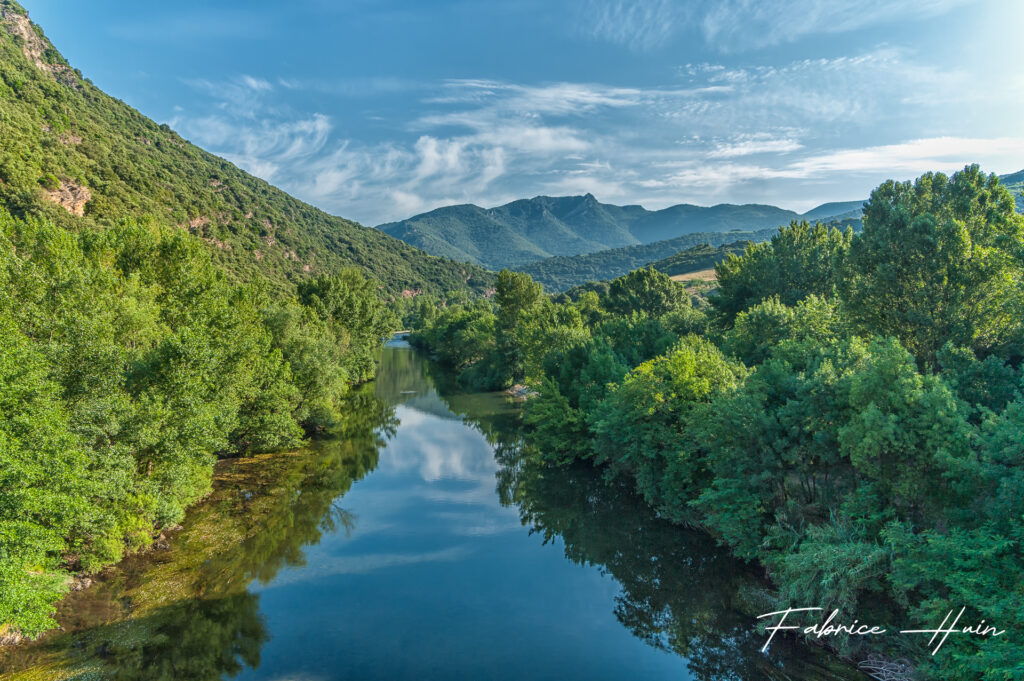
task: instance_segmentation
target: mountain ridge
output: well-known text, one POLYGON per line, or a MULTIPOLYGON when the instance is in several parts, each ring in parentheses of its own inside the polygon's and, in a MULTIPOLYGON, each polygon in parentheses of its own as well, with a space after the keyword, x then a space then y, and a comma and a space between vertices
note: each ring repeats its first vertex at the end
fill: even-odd
POLYGON ((403 220, 379 225, 377 229, 433 254, 494 269, 506 267, 520 268, 547 258, 579 256, 606 250, 653 243, 691 234, 707 232, 751 231, 780 226, 796 219, 836 219, 854 217, 863 201, 826 203, 802 214, 766 204, 718 204, 711 206, 680 204, 653 211, 636 204, 628 205, 604 204, 588 193, 583 195, 555 197, 541 195, 489 208, 468 204, 441 207, 403 220))

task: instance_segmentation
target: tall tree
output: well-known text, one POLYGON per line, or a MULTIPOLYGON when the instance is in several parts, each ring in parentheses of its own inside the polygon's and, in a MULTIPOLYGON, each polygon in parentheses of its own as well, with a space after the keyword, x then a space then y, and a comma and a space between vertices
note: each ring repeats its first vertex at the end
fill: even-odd
POLYGON ((777 296, 782 304, 792 306, 811 295, 831 297, 835 294, 836 282, 834 263, 848 249, 852 236, 851 232, 825 226, 819 223, 812 226, 806 221, 794 222, 784 227, 767 243, 749 244, 742 256, 731 254, 716 266, 718 292, 710 300, 723 324, 728 327, 740 312, 761 301, 777 296))
POLYGON ((511 382, 521 381, 525 376, 525 368, 522 348, 517 333, 522 315, 536 306, 543 295, 543 287, 526 274, 502 270, 497 279, 494 298, 498 306, 497 317, 497 346, 502 366, 502 374, 511 382))
POLYGON ((1010 346, 1021 339, 1022 291, 1022 267, 1024 263, 1024 219, 1015 212, 1014 199, 994 175, 986 175, 975 164, 948 177, 940 173, 927 173, 912 183, 885 182, 874 191, 865 207, 863 233, 851 244, 840 289, 843 305, 857 326, 865 332, 898 337, 923 366, 934 367, 937 353, 946 342, 973 350, 980 355, 1021 353, 1010 346))

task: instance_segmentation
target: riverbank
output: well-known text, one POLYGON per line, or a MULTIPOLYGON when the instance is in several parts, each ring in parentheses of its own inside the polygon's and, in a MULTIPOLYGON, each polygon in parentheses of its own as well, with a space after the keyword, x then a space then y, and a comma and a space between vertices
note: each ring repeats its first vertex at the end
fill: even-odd
POLYGON ((766 601, 760 575, 702 533, 682 529, 656 516, 628 485, 607 481, 589 464, 551 470, 530 462, 520 438, 521 407, 506 394, 460 392, 451 375, 402 343, 388 343, 377 380, 354 395, 346 425, 306 450, 221 462, 211 496, 192 509, 167 549, 132 557, 60 606, 63 630, 0 658, 5 681, 102 679, 215 681, 236 676, 242 681, 294 678, 439 681, 454 678, 612 680, 630 677, 716 681, 722 678, 768 678, 782 668, 792 681, 853 681, 862 677, 825 652, 779 636, 766 655, 752 615, 766 601))

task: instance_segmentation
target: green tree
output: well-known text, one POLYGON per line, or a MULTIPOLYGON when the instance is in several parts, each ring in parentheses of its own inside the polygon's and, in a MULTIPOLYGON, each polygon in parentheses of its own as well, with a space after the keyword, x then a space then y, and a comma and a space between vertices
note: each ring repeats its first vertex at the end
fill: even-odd
POLYGON ((342 364, 351 380, 361 382, 371 378, 375 369, 374 353, 383 339, 396 329, 397 321, 380 299, 374 282, 367 279, 356 269, 348 268, 332 275, 323 275, 299 284, 299 298, 302 303, 313 310, 320 318, 328 323, 343 350, 342 364))
POLYGON ((497 305, 497 348, 500 364, 499 375, 503 377, 502 383, 513 383, 522 381, 525 377, 526 369, 524 352, 518 334, 522 316, 531 311, 539 302, 543 294, 542 286, 534 281, 526 274, 502 270, 499 274, 496 282, 494 299, 497 305))
POLYGON ((666 275, 651 268, 635 270, 610 282, 608 295, 602 300, 604 308, 614 315, 627 316, 634 313, 655 317, 660 317, 668 313, 689 305, 689 296, 682 285, 673 281, 666 275))
POLYGON ((588 417, 595 439, 596 462, 608 464, 621 471, 628 471, 635 477, 638 489, 648 502, 678 520, 686 518, 688 503, 704 481, 703 466, 686 435, 689 419, 697 404, 708 402, 716 395, 734 388, 746 373, 742 366, 727 360, 715 346, 694 336, 687 336, 666 355, 643 363, 628 374, 620 384, 613 386, 607 396, 588 417))
POLYGON ((1022 312, 1022 266, 1024 255, 1024 218, 1015 212, 1013 197, 1000 185, 996 176, 983 173, 975 164, 948 177, 940 173, 927 173, 912 183, 886 182, 875 190, 865 207, 863 232, 853 243, 847 256, 841 293, 844 307, 859 328, 869 333, 896 336, 925 367, 934 367, 937 353, 947 341, 980 354, 1019 354, 1022 312))
POLYGON ((31 637, 52 626, 53 602, 68 589, 58 570, 62 554, 86 539, 81 533, 85 523, 95 512, 90 503, 93 492, 88 483, 86 454, 70 431, 66 412, 60 403, 58 387, 46 377, 46 360, 17 329, 9 316, 0 312, 0 621, 31 637))
POLYGON ((728 327, 740 312, 761 301, 776 296, 783 305, 792 306, 812 294, 828 298, 835 294, 837 281, 835 265, 849 247, 852 236, 850 231, 843 232, 833 227, 794 221, 788 226, 782 227, 769 243, 748 244, 742 257, 732 254, 715 266, 718 286, 716 293, 710 300, 722 324, 728 327))

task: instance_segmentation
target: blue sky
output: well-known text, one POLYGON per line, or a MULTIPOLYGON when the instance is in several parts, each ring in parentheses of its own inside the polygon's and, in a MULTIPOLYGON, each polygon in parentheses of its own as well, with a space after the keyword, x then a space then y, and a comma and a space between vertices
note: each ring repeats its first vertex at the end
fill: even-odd
POLYGON ((455 202, 490 206, 527 196, 593 193, 602 201, 660 207, 677 203, 764 202, 802 211, 824 201, 859 199, 885 178, 909 179, 929 169, 950 171, 976 161, 987 171, 1003 173, 1024 169, 1024 3, 1014 0, 691 0, 574 0, 347 0, 118 2, 110 1, 21 0, 63 54, 101 88, 204 147, 327 211, 374 225, 455 202))

